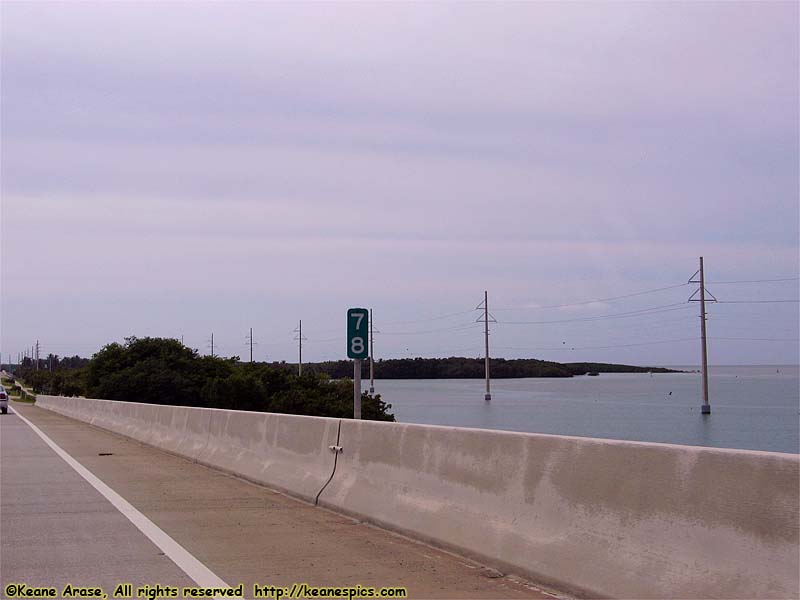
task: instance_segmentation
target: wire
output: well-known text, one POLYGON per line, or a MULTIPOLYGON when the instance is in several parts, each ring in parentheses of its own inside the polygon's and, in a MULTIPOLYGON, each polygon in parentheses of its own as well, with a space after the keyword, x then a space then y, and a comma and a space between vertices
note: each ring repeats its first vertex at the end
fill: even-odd
MULTIPOLYGON (((471 310, 462 311, 433 317, 416 320, 398 321, 380 321, 379 325, 396 325, 421 323, 445 319, 457 316, 465 315, 474 312, 472 308, 471 310)), ((342 331, 343 327, 336 327, 338 328, 319 329, 315 329, 316 333, 325 333, 337 331, 342 331)), ((380 332, 375 331, 376 334, 380 332)))
POLYGON ((748 304, 771 303, 796 303, 800 302, 800 300, 796 299, 790 299, 786 300, 749 300, 719 301, 715 301, 715 303, 722 304, 748 304))
POLYGON ((696 341, 700 338, 693 337, 695 338, 686 338, 636 343, 601 346, 589 346, 575 347, 571 346, 551 347, 534 348, 530 347, 518 347, 494 346, 499 349, 524 350, 571 350, 601 349, 620 348, 640 346, 681 342, 696 341))
POLYGON ((789 277, 787 278, 766 279, 756 280, 725 281, 706 281, 705 284, 713 284, 717 285, 724 284, 755 283, 781 282, 792 281, 796 281, 800 279, 800 277, 789 277))
POLYGON ((451 313, 435 317, 428 318, 416 320, 402 321, 384 321, 380 323, 383 325, 389 325, 410 324, 427 322, 444 319, 456 316, 460 316, 474 312, 474 308, 470 310, 468 310, 455 313, 451 313))
POLYGON ((609 301, 639 296, 682 287, 690 284, 688 283, 679 284, 647 290, 619 296, 613 297, 595 299, 571 303, 545 306, 510 307, 508 308, 493 308, 492 310, 502 311, 521 310, 538 310, 576 306, 609 301))
POLYGON ((671 304, 632 311, 612 314, 578 318, 543 321, 498 321, 498 324, 512 325, 531 324, 553 324, 575 322, 581 322, 641 316, 645 316, 678 310, 684 310, 692 307, 684 302, 680 302, 671 304))
POLYGON ((755 341, 760 341, 783 342, 796 342, 800 341, 800 338, 757 338, 735 337, 712 337, 708 339, 719 340, 732 340, 755 341))
POLYGON ((438 332, 459 331, 464 331, 478 328, 481 326, 477 323, 466 326, 462 325, 453 327, 438 329, 433 329, 420 331, 400 332, 383 332, 383 335, 421 335, 438 332))

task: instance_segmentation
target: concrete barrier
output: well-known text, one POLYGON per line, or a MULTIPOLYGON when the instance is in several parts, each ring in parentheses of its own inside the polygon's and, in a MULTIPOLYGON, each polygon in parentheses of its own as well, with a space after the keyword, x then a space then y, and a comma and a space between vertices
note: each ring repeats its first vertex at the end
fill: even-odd
POLYGON ((320 496, 320 504, 367 519, 418 538, 455 548, 493 564, 583 595, 632 598, 789 598, 798 596, 798 519, 799 459, 795 455, 506 432, 346 420, 341 424, 339 457, 335 477, 320 496))
POLYGON ((66 397, 40 396, 37 406, 77 419, 243 478, 272 487, 312 502, 331 477, 336 455, 329 448, 337 443, 339 419, 174 406, 66 397))
POLYGON ((312 502, 332 475, 335 456, 329 447, 337 443, 339 419, 225 410, 211 410, 210 426, 207 446, 197 457, 198 462, 286 492, 312 502))
POLYGON ((36 404, 312 501, 319 494, 320 504, 475 557, 499 568, 525 575, 578 595, 636 598, 795 598, 800 596, 800 499, 800 458, 796 455, 457 428, 398 424, 41 396, 36 404), (332 445, 342 446, 334 474, 332 445))

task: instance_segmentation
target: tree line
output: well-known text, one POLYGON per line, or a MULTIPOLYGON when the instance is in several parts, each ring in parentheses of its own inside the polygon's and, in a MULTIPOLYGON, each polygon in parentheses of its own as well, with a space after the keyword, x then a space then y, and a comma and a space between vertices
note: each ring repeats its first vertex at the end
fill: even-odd
MULTIPOLYGON (((326 375, 309 371, 300 376, 288 370, 261 363, 241 363, 238 357, 228 358, 202 356, 175 339, 128 337, 123 344, 113 343, 107 345, 86 362, 85 366, 69 370, 36 369, 33 363, 23 364, 14 373, 39 393, 183 406, 191 406, 348 418, 353 416, 353 382, 332 379, 326 375)), ((382 401, 380 395, 364 393, 362 397, 362 419, 394 421, 391 405, 382 401)))
MULTIPOLYGON (((375 376, 380 379, 448 379, 481 378, 485 376, 485 359, 458 357, 447 358, 411 358, 379 360, 375 361, 375 376)), ((492 378, 567 377, 584 375, 590 372, 618 372, 631 373, 654 372, 670 372, 669 368, 643 367, 603 363, 561 363, 532 359, 516 359, 490 358, 490 369, 492 378)), ((318 373, 324 373, 333 378, 353 378, 353 362, 343 360, 304 364, 303 369, 318 373)), ((362 361, 362 377, 369 378, 369 361, 362 361)), ((296 369, 296 365, 285 363, 275 364, 284 368, 296 369)))
MULTIPOLYGON (((303 364, 303 376, 297 375, 297 365, 289 363, 243 363, 238 357, 226 358, 203 356, 174 339, 129 337, 122 343, 110 343, 90 358, 48 356, 37 364, 28 358, 16 370, 16 375, 37 393, 186 406, 192 406, 348 418, 353 415, 352 362, 343 360, 303 364)), ((484 360, 464 357, 412 358, 380 360, 374 364, 378 379, 456 379, 484 377, 484 360)), ((512 359, 492 358, 490 362, 492 378, 569 377, 594 372, 669 372, 670 369, 601 363, 561 363, 532 359, 512 359)), ((383 402, 380 396, 364 393, 362 397, 362 415, 365 419, 394 421, 390 404, 383 402)), ((362 361, 362 378, 369 378, 369 361, 362 361)))

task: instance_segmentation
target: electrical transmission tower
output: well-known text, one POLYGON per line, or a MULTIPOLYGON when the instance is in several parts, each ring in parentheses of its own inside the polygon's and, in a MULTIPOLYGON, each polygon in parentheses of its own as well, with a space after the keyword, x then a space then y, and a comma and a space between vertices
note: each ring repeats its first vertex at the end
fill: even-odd
POLYGON ((488 304, 488 291, 485 291, 484 297, 484 301, 479 304, 476 308, 476 310, 484 309, 483 310, 484 315, 475 320, 478 322, 483 321, 485 326, 484 328, 485 338, 485 381, 486 385, 485 394, 485 401, 491 401, 490 382, 490 363, 489 340, 489 322, 495 323, 497 322, 494 316, 489 313, 488 304))
POLYGON ((293 339, 298 341, 299 345, 299 354, 298 371, 298 375, 301 376, 302 374, 302 341, 308 339, 302 336, 302 320, 300 320, 298 327, 294 331, 297 335, 293 339))
POLYGON ((211 337, 209 341, 210 343, 211 356, 212 358, 215 356, 214 353, 214 335, 212 331, 211 336, 211 337))
POLYGON ((702 372, 703 402, 701 409, 701 414, 711 414, 711 409, 709 401, 708 378, 707 349, 706 322, 706 293, 710 297, 712 302, 718 301, 712 294, 705 289, 704 266, 703 257, 699 257, 700 268, 693 274, 687 283, 699 283, 699 288, 690 297, 688 301, 700 302, 701 336, 702 372), (699 280, 695 278, 699 276, 699 280), (699 298, 695 297, 699 294, 699 298))

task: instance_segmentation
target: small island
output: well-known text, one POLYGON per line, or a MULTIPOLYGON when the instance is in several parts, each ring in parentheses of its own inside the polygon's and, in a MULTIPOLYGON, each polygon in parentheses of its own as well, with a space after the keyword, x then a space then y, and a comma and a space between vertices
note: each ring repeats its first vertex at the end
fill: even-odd
MULTIPOLYGON (((514 378, 545 377, 563 378, 586 375, 593 373, 675 373, 680 371, 659 367, 626 365, 605 363, 562 363, 532 359, 514 359, 492 358, 490 362, 491 377, 495 379, 514 378)), ((479 379, 485 376, 485 368, 484 359, 460 357, 438 358, 417 358, 379 360, 375 361, 375 376, 380 379, 479 379)), ((353 378, 353 362, 343 360, 304 364, 303 369, 312 372, 326 374, 334 379, 353 378)), ((362 361, 362 377, 369 378, 369 361, 362 361)), ((282 363, 288 367, 290 363, 282 363)))

